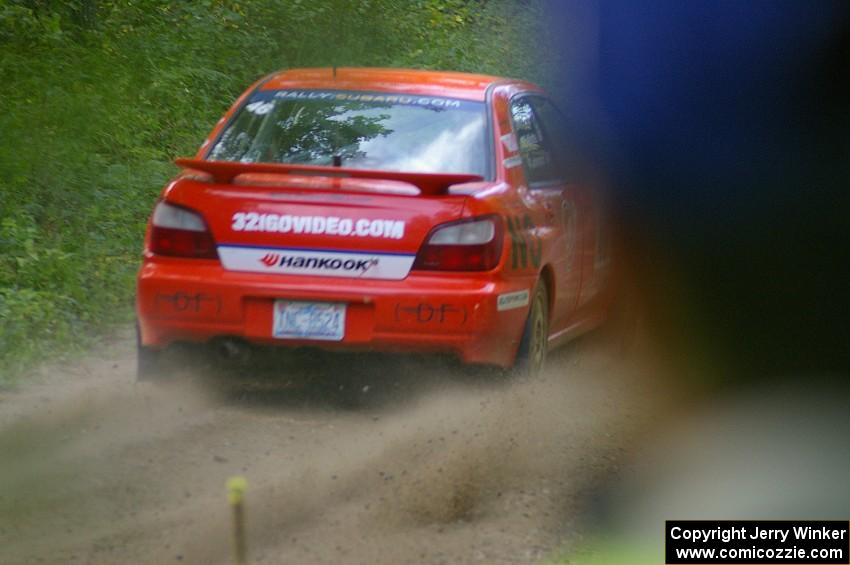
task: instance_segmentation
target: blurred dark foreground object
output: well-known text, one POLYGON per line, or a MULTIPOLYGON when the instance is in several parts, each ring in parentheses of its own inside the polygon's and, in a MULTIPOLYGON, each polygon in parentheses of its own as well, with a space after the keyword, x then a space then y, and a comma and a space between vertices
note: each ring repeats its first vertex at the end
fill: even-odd
POLYGON ((625 259, 642 293, 647 320, 658 344, 676 361, 693 364, 698 351, 718 384, 812 373, 838 375, 850 369, 850 253, 850 197, 850 23, 847 2, 692 2, 618 0, 598 3, 554 1, 550 6, 554 35, 562 40, 561 61, 566 89, 563 105, 576 119, 587 139, 601 139, 602 166, 611 177, 616 216, 626 247, 625 259))
POLYGON ((713 385, 713 394, 679 395, 670 386, 663 391, 670 400, 655 429, 647 431, 614 477, 602 477, 589 498, 584 521, 597 536, 568 558, 569 563, 605 565, 661 563, 664 519, 739 518, 847 518, 848 454, 846 447, 850 359, 850 20, 846 2, 611 1, 550 2, 552 34, 560 40, 562 102, 609 178, 622 253, 650 334, 675 383, 713 385))

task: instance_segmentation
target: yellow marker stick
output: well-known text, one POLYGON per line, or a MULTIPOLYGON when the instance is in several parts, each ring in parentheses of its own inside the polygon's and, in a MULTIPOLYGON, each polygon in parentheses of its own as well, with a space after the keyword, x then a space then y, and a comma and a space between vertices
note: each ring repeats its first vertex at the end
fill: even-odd
POLYGON ((246 478, 239 476, 229 478, 226 484, 228 500, 233 509, 233 540, 234 562, 238 565, 243 565, 247 564, 246 555, 245 525, 244 523, 244 495, 247 488, 247 483, 246 478))

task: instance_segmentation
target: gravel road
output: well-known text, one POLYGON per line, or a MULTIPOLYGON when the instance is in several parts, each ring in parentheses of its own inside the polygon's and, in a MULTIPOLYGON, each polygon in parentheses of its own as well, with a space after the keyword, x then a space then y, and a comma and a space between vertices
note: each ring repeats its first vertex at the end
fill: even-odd
POLYGON ((16 391, 0 394, 0 563, 190 563, 231 563, 230 513, 224 487, 227 478, 238 474, 247 478, 246 519, 250 563, 535 563, 583 539, 582 512, 592 500, 595 486, 619 470, 631 444, 652 421, 659 405, 659 383, 615 353, 612 340, 594 335, 555 353, 545 375, 535 380, 503 381, 485 375, 467 376, 436 360, 309 353, 264 353, 247 365, 221 370, 190 354, 167 383, 134 383, 135 350, 131 332, 125 329, 81 359, 43 367, 16 391))

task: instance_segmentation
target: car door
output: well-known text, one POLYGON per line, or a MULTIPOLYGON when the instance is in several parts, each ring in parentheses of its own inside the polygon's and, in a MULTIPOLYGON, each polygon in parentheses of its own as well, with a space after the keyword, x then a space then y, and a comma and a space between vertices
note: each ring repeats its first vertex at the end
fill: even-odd
POLYGON ((581 250, 580 199, 575 185, 570 183, 565 173, 565 161, 557 140, 559 124, 544 124, 540 118, 541 112, 539 108, 551 103, 537 93, 515 95, 511 100, 511 116, 528 188, 529 197, 543 210, 547 229, 552 230, 554 237, 548 238, 554 248, 547 254, 550 258, 555 281, 550 325, 550 332, 554 335, 569 327, 572 315, 577 307, 581 283, 582 254, 581 250))
POLYGON ((598 296, 607 283, 609 266, 607 223, 603 215, 604 206, 599 200, 602 195, 594 191, 590 182, 592 166, 587 153, 581 149, 577 141, 575 128, 571 127, 563 113, 549 100, 543 97, 533 97, 531 101, 545 134, 549 134, 557 156, 556 161, 565 184, 563 196, 571 214, 570 229, 576 232, 573 241, 577 247, 570 251, 579 254, 581 281, 576 307, 579 317, 584 317, 583 311, 585 306, 598 296))

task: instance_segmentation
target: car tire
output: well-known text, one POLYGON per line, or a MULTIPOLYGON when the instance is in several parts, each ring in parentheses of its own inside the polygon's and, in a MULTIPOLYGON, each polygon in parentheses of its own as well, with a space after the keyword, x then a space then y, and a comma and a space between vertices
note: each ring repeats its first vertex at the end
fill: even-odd
POLYGON ((534 377, 540 374, 545 366, 548 346, 548 296, 546 285, 540 281, 536 286, 529 304, 529 310, 523 333, 511 373, 514 377, 534 377))

